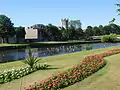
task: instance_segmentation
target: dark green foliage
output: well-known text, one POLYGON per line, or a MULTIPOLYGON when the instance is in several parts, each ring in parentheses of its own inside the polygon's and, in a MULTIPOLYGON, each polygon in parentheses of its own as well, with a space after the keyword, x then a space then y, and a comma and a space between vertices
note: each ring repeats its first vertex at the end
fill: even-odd
POLYGON ((23 42, 25 41, 21 39, 25 39, 25 33, 26 35, 25 28, 26 27, 20 27, 22 26, 18 27, 14 27, 16 34, 17 43, 23 42))
POLYGON ((45 27, 45 31, 46 37, 49 41, 56 41, 61 39, 61 34, 59 29, 55 26, 51 24, 49 24, 45 27))
POLYGON ((15 31, 13 25, 13 24, 10 19, 9 17, 8 19, 8 17, 4 15, 0 15, 0 37, 2 37, 2 41, 4 44, 4 37, 6 40, 8 44, 8 38, 11 37, 15 35, 15 31))
POLYGON ((87 50, 91 50, 92 49, 92 45, 90 44, 88 44, 84 46, 84 49, 87 50))

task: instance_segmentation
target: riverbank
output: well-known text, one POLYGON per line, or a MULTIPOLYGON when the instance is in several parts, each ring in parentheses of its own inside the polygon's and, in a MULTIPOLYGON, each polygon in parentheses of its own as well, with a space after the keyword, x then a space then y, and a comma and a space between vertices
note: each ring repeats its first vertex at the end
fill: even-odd
POLYGON ((0 50, 4 50, 13 49, 17 49, 29 47, 36 48, 41 47, 45 47, 57 45, 62 45, 75 44, 88 44, 95 43, 99 43, 102 41, 71 41, 61 42, 54 41, 50 42, 37 42, 31 43, 17 44, 0 44, 0 50))
MULTIPOLYGON (((51 75, 51 73, 54 73, 59 71, 63 71, 73 66, 74 65, 78 64, 84 57, 91 54, 95 54, 110 50, 118 48, 120 48, 120 46, 116 46, 118 47, 114 46, 116 47, 103 48, 95 50, 85 51, 73 53, 65 54, 56 56, 52 56, 44 58, 42 58, 42 60, 38 63, 46 63, 53 66, 50 67, 54 68, 56 69, 46 70, 41 71, 41 70, 35 72, 20 79, 11 81, 11 82, 3 84, 4 85, 0 85, 0 90, 19 90, 21 86, 21 90, 25 90, 24 89, 23 87, 35 82, 35 80, 38 81, 44 80, 45 79, 51 75)), ((16 61, 14 62, 0 64, 0 70, 10 69, 13 68, 17 68, 19 64, 19 67, 23 67, 25 65, 20 61, 16 61)))

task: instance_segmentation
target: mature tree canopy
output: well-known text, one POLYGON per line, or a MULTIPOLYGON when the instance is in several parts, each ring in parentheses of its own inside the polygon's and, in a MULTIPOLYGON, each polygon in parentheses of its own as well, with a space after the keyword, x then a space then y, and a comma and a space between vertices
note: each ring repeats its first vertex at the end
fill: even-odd
POLYGON ((69 23, 69 25, 75 28, 75 29, 80 28, 81 28, 81 24, 82 25, 80 21, 81 20, 70 20, 69 23))
POLYGON ((18 27, 15 27, 16 37, 20 38, 25 37, 26 32, 25 31, 25 27, 20 27, 22 26, 18 27))
POLYGON ((58 28, 55 26, 51 24, 48 24, 45 29, 45 31, 47 35, 49 40, 58 40, 61 36, 61 34, 58 28))
POLYGON ((20 27, 22 26, 18 27, 14 27, 15 29, 16 35, 16 39, 17 43, 20 43, 22 38, 23 40, 25 37, 26 32, 25 31, 25 27, 20 27))
POLYGON ((10 19, 9 17, 8 19, 8 17, 4 15, 0 15, 0 35, 3 39, 3 43, 4 41, 4 39, 5 37, 8 43, 8 38, 9 36, 13 36, 15 33, 14 29, 13 24, 10 19))

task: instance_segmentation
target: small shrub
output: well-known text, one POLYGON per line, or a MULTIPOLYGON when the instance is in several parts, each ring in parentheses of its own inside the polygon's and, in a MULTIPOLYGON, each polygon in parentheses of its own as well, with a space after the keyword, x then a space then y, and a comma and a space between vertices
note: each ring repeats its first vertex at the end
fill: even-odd
POLYGON ((110 34, 109 37, 109 41, 112 42, 116 42, 117 40, 117 35, 115 34, 110 34))
POLYGON ((90 44, 86 44, 88 45, 84 46, 84 49, 87 50, 91 50, 92 49, 92 45, 90 44))
POLYGON ((109 36, 107 35, 105 35, 101 37, 101 41, 104 42, 109 42, 109 36))
POLYGON ((85 41, 92 41, 94 39, 90 36, 88 37, 87 38, 86 36, 85 41))
POLYGON ((39 61, 40 59, 39 60, 36 56, 35 58, 33 54, 32 55, 32 50, 30 49, 28 49, 28 58, 25 60, 23 62, 32 68, 34 68, 39 61))
POLYGON ((104 42, 116 42, 117 40, 117 35, 115 34, 109 34, 111 35, 106 35, 101 37, 101 41, 104 42))

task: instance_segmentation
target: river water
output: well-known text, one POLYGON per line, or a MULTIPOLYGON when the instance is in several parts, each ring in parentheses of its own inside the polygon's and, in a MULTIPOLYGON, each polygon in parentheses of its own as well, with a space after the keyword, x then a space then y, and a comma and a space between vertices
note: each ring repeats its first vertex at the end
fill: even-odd
MULTIPOLYGON (((86 44, 82 44, 66 45, 59 45, 51 47, 37 48, 32 48, 33 55, 36 57, 44 57, 56 55, 68 53, 77 52, 85 50, 87 46, 91 46, 92 51, 94 49, 109 47, 112 46, 120 46, 120 43, 96 43, 94 44, 89 44, 91 45, 86 44)), ((0 51, 0 63, 14 61, 24 59, 28 57, 28 49, 16 49, 12 50, 8 50, 0 51)))

